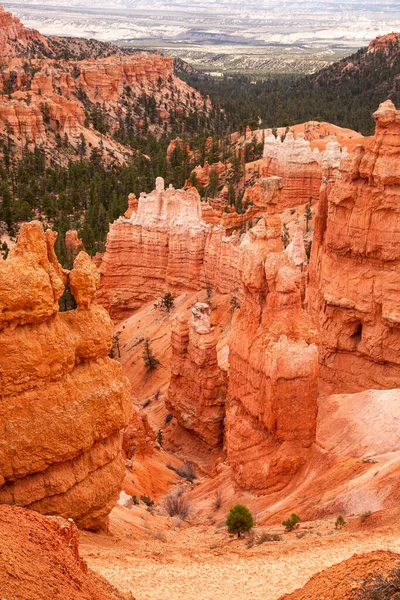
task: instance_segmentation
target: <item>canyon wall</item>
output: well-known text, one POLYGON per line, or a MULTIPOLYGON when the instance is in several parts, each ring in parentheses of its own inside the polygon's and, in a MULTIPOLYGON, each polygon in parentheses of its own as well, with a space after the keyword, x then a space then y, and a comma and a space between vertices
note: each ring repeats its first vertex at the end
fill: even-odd
POLYGON ((63 65, 65 69, 60 69, 60 65, 51 61, 43 64, 40 72, 36 73, 32 81, 32 91, 40 95, 51 95, 60 89, 63 96, 69 97, 71 93, 78 91, 85 93, 91 102, 116 102, 124 93, 128 85, 133 92, 139 93, 143 85, 156 85, 160 79, 164 81, 173 75, 173 59, 150 53, 140 53, 135 55, 121 56, 116 56, 78 61, 72 61, 73 70, 67 65, 63 65))
POLYGON ((230 347, 229 393, 226 408, 225 433, 227 454, 235 482, 241 488, 260 494, 283 488, 307 461, 316 432, 318 384, 318 367, 317 330, 308 314, 303 311, 301 303, 301 274, 283 248, 280 236, 280 220, 278 216, 267 216, 245 235, 240 248, 239 274, 244 290, 244 299, 233 320, 230 347))
POLYGON ((173 325, 172 337, 171 377, 166 406, 184 428, 191 431, 210 446, 216 447, 222 444, 223 436, 223 422, 225 414, 225 400, 227 392, 227 374, 219 368, 218 363, 216 346, 217 342, 210 320, 210 307, 206 304, 197 303, 192 312, 192 317, 189 323, 185 314, 179 315, 173 325))
POLYGON ((371 389, 397 388, 400 377, 400 303, 398 291, 400 284, 400 243, 398 224, 400 217, 400 114, 388 100, 380 106, 374 117, 376 124, 376 134, 357 147, 341 163, 339 178, 334 182, 323 182, 316 221, 309 276, 308 303, 311 311, 319 321, 321 336, 321 375, 331 391, 348 393, 371 389))
POLYGON ((0 261, 0 341, 2 349, 0 357, 0 503, 26 507, 39 512, 73 518, 79 527, 97 529, 106 525, 108 514, 117 501, 125 471, 121 451, 120 430, 128 423, 131 406, 129 382, 123 377, 120 365, 108 357, 111 347, 113 328, 107 312, 92 301, 100 277, 89 256, 83 252, 78 255, 71 272, 63 271, 54 254, 55 233, 49 230, 45 234, 39 222, 22 224, 16 247, 11 251, 6 261, 0 261), (69 285, 78 307, 75 311, 60 313, 58 301, 64 292, 65 285, 69 285))

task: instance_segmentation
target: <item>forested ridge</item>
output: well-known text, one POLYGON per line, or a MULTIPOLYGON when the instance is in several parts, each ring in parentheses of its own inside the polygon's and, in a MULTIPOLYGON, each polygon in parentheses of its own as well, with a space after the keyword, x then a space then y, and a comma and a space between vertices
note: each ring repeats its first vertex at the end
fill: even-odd
POLYGON ((387 51, 381 49, 371 52, 364 48, 315 74, 300 78, 289 76, 270 76, 252 83, 252 78, 243 75, 227 76, 221 79, 213 78, 179 69, 180 76, 188 83, 203 93, 209 94, 214 105, 223 107, 230 131, 236 130, 248 119, 260 119, 263 127, 274 127, 291 125, 311 120, 328 121, 340 126, 353 129, 365 135, 372 135, 374 128, 372 114, 381 102, 389 98, 397 105, 400 103, 400 41, 388 43, 387 51))

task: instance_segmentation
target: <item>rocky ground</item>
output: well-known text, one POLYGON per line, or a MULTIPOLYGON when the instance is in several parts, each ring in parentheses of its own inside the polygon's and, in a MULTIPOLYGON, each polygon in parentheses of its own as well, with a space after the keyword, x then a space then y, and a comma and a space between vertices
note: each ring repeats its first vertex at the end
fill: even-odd
MULTIPOLYGON (((303 586, 315 574, 358 553, 364 553, 376 550, 400 551, 399 525, 369 526, 368 518, 362 525, 358 517, 349 520, 349 525, 341 531, 335 531, 333 521, 318 521, 303 523, 297 532, 283 533, 283 526, 258 529, 256 531, 280 532, 283 541, 250 545, 248 539, 238 540, 229 537, 221 521, 213 526, 195 526, 171 527, 160 531, 154 528, 147 530, 139 526, 140 520, 137 515, 131 516, 125 508, 117 507, 111 515, 111 537, 87 533, 81 535, 80 551, 90 567, 124 592, 132 592, 137 600, 152 600, 163 598, 194 600, 214 600, 218 598, 228 598, 232 600, 274 600, 303 586)), ((137 513, 142 509, 133 509, 137 513)))

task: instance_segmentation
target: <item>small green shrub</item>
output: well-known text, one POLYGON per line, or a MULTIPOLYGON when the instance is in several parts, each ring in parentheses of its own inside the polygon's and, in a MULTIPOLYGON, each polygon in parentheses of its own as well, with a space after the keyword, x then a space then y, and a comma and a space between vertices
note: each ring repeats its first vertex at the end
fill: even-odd
POLYGON ((133 494, 132 499, 134 505, 139 505, 139 501, 136 495, 134 495, 133 494))
POLYGON ((287 532, 293 531, 293 530, 298 528, 299 526, 300 517, 294 513, 292 513, 291 517, 286 520, 282 522, 282 524, 287 532))
POLYGON ((228 532, 231 534, 237 534, 238 538, 240 538, 242 534, 248 532, 254 525, 253 517, 251 513, 247 507, 241 504, 238 504, 231 508, 226 521, 226 524, 228 528, 228 532))
POLYGON ((335 523, 335 529, 339 530, 346 526, 346 522, 342 515, 339 515, 335 523))

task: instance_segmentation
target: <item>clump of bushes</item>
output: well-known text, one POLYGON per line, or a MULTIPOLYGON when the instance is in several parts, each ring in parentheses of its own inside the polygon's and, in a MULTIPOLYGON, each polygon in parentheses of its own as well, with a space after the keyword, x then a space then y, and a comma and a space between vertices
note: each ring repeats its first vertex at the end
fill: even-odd
POLYGON ((172 517, 177 516, 184 520, 187 518, 192 511, 192 505, 185 496, 183 490, 178 490, 180 491, 170 492, 164 499, 164 507, 168 515, 172 517))
POLYGON ((188 481, 193 482, 197 477, 195 473, 194 469, 191 463, 187 462, 185 462, 183 466, 177 468, 170 464, 167 464, 167 468, 168 468, 173 471, 181 477, 188 480, 188 481))
POLYGON ((155 506, 154 505, 154 501, 149 497, 145 495, 142 495, 140 498, 141 501, 149 507, 155 506))
POLYGON ((256 541, 256 545, 260 545, 267 542, 277 542, 282 540, 282 537, 278 534, 272 534, 265 532, 264 532, 259 536, 257 537, 256 541))
POLYGON ((154 370, 161 364, 158 360, 154 355, 151 348, 151 342, 147 337, 144 342, 143 359, 146 370, 150 372, 154 370))
POLYGON ((300 517, 294 513, 293 512, 289 519, 283 521, 282 524, 285 528, 286 532, 290 532, 300 527, 299 526, 300 517))
POLYGON ((238 504, 232 507, 227 517, 226 524, 227 525, 229 534, 237 535, 239 539, 243 534, 249 532, 254 525, 253 517, 249 509, 245 506, 241 504, 238 504))

